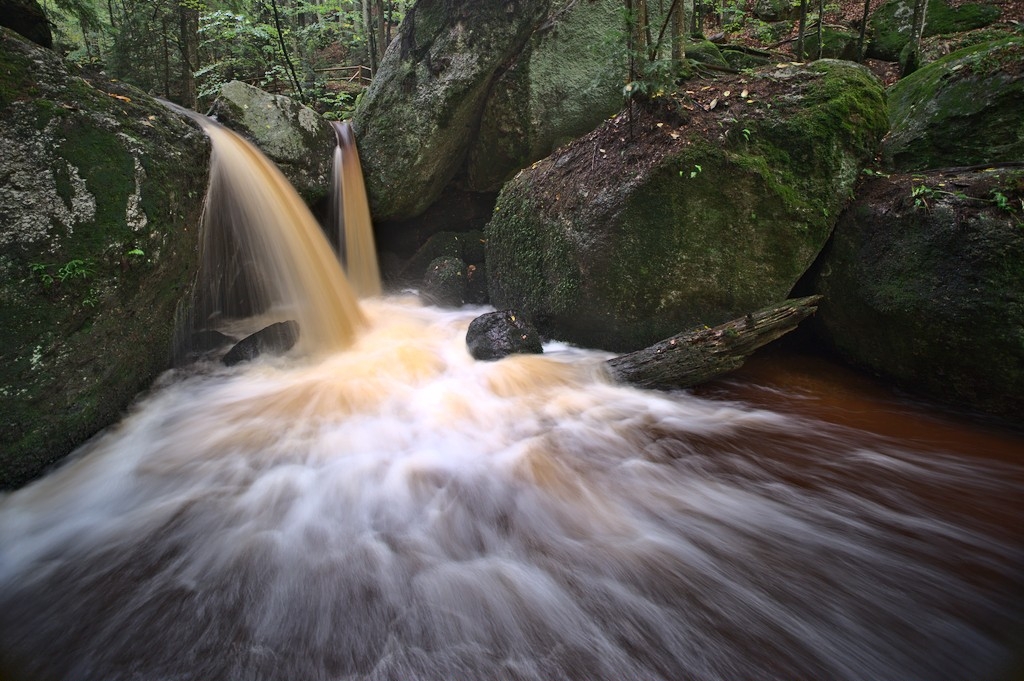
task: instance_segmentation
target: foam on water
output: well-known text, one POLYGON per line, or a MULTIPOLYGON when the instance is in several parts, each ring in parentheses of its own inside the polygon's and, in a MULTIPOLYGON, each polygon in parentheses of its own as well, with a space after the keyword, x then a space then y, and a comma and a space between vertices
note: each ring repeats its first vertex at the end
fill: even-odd
POLYGON ((1020 604, 1006 590, 1019 585, 1020 546, 984 506, 1021 508, 1021 468, 932 451, 918 452, 870 434, 737 403, 609 385, 601 376, 602 354, 565 348, 550 355, 474 363, 464 346, 465 330, 478 310, 444 312, 396 298, 363 302, 367 329, 345 353, 268 359, 232 369, 212 365, 170 375, 124 422, 88 445, 72 463, 28 488, 0 497, 0 676, 29 679, 402 679, 719 679, 954 680, 991 678, 1011 651, 1006 632, 1021 622, 1020 604), (977 513, 935 503, 934 497, 957 497, 977 513))

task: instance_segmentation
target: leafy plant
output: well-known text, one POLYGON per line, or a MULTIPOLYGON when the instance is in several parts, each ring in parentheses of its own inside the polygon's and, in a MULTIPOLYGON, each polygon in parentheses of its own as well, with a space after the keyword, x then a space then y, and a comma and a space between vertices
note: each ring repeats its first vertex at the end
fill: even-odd
POLYGON ((936 192, 931 188, 924 184, 913 185, 911 191, 911 197, 914 198, 914 208, 928 210, 930 207, 928 201, 933 198, 936 192))
POLYGON ((42 263, 30 263, 29 268, 40 280, 44 287, 48 287, 52 286, 54 282, 54 278, 48 271, 49 265, 42 263))
POLYGON ((91 261, 79 259, 73 259, 66 263, 57 270, 57 279, 62 282, 72 279, 86 279, 95 273, 91 261))
POLYGON ((1001 191, 997 189, 991 190, 992 202, 996 207, 1012 216, 1018 224, 1024 224, 1024 220, 1017 213, 1024 213, 1024 198, 1017 199, 1017 203, 1001 191), (1019 202, 1019 209, 1017 204, 1019 202))
MULTIPOLYGON (((50 289, 57 285, 63 284, 72 280, 88 280, 95 275, 94 263, 88 259, 72 259, 60 266, 38 262, 29 264, 30 271, 37 277, 44 288, 50 289)), ((95 307, 99 301, 100 288, 96 285, 91 285, 82 303, 89 307, 95 307)))

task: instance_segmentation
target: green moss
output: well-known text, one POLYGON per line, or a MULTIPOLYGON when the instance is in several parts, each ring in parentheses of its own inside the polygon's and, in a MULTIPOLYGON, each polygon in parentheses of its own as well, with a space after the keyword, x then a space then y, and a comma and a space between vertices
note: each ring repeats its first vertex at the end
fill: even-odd
POLYGON ((1024 122, 1020 115, 1020 102, 1024 96, 1024 83, 1021 66, 1024 62, 1024 37, 1018 36, 972 46, 958 51, 929 64, 903 79, 890 89, 889 108, 892 131, 886 143, 885 156, 895 169, 905 170, 1019 160, 1024 154, 1024 122))
POLYGON ((1001 14, 999 7, 993 4, 982 4, 966 3, 954 8, 939 0, 931 0, 929 4, 924 35, 929 36, 960 32, 983 27, 993 23, 999 19, 1001 14))
POLYGON ((686 57, 700 63, 706 63, 721 66, 727 66, 729 65, 716 44, 706 40, 698 42, 685 44, 685 51, 686 57))
POLYGON ((36 89, 29 74, 30 60, 23 55, 3 48, 3 42, 12 39, 0 32, 0 110, 8 107, 12 102, 29 99, 35 97, 36 89))
MULTIPOLYGON (((899 57, 900 53, 909 40, 909 35, 913 12, 911 3, 907 0, 890 0, 872 14, 871 22, 873 35, 869 55, 895 62, 899 57)), ((1001 12, 997 5, 981 3, 967 3, 953 9, 945 0, 929 0, 924 33, 925 37, 965 31, 986 26, 998 20, 1001 12)))
MULTIPOLYGON (((516 308, 529 315, 532 311, 542 311, 551 316, 570 315, 579 309, 581 289, 579 272, 571 242, 563 227, 555 227, 549 222, 543 225, 536 223, 544 220, 535 200, 535 194, 529 182, 517 179, 507 185, 499 197, 495 210, 495 216, 485 229, 488 286, 492 302, 496 307, 516 308), (513 274, 515 281, 505 281, 502 277, 513 274)), ((545 320, 536 320, 539 328, 546 332, 545 320)))

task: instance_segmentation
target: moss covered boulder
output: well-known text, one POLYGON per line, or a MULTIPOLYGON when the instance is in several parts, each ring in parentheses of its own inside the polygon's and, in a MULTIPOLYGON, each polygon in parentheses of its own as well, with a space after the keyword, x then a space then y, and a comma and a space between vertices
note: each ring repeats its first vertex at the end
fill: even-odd
POLYGON ((1024 36, 1013 36, 959 50, 924 67, 896 83, 889 91, 889 105, 892 130, 884 144, 884 159, 898 171, 1024 160, 1024 117, 1021 106, 1024 101, 1024 36))
POLYGON ((522 50, 496 80, 481 115, 479 130, 470 148, 465 175, 465 186, 475 191, 496 191, 520 169, 548 155, 557 147, 591 131, 604 120, 618 112, 622 105, 623 67, 620 53, 611 47, 613 38, 622 32, 622 6, 619 0, 599 0, 585 3, 560 1, 553 2, 546 20, 534 31, 522 50))
POLYGON ((501 192, 494 216, 485 231, 491 303, 500 308, 515 308, 531 316, 543 335, 616 351, 635 349, 697 324, 715 324, 783 299, 818 254, 848 198, 862 163, 872 158, 887 125, 883 89, 866 69, 847 62, 823 61, 804 67, 774 69, 746 79, 735 77, 716 81, 713 86, 621 115, 517 175, 501 192))
POLYGON ((313 110, 288 97, 274 95, 242 82, 233 81, 223 85, 209 112, 221 123, 238 132, 252 142, 274 162, 307 202, 312 203, 325 197, 328 191, 336 138, 330 123, 313 110))
POLYGON ((409 10, 370 87, 364 94, 354 120, 372 212, 377 220, 407 218, 423 212, 461 169, 478 126, 480 116, 497 74, 519 53, 548 10, 549 0, 517 0, 481 3, 474 0, 420 0, 409 10))
MULTIPOLYGON (((872 13, 870 19, 871 32, 866 56, 887 61, 898 61, 901 52, 910 40, 913 11, 913 0, 888 0, 872 13)), ((947 0, 929 0, 924 31, 924 36, 942 35, 967 31, 983 27, 998 21, 1002 13, 996 3, 952 3, 947 0)))
POLYGON ((0 217, 0 433, 0 487, 11 487, 30 480, 116 418, 168 363, 176 306, 196 269, 195 237, 206 180, 208 146, 202 134, 140 92, 118 84, 86 79, 53 53, 0 28, 0 217))
POLYGON ((841 218, 816 270, 816 290, 825 295, 816 319, 826 338, 846 358, 919 394, 1024 422, 1024 202, 1024 168, 996 168, 988 170, 927 173, 874 178, 862 187, 856 200, 841 218))

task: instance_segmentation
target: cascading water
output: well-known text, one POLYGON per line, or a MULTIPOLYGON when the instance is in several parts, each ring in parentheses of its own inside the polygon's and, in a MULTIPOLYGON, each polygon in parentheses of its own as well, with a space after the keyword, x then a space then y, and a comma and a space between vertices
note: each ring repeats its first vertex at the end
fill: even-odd
POLYGON ((299 322, 301 346, 308 352, 328 352, 342 349, 351 344, 364 319, 354 292, 339 267, 327 239, 304 203, 273 163, 235 133, 204 116, 175 107, 199 123, 213 143, 210 178, 201 232, 201 261, 193 308, 190 312, 187 332, 210 327, 232 320, 265 313, 268 319, 291 318, 299 322))
POLYGON ((335 231, 344 256, 347 277, 359 295, 363 297, 380 296, 382 288, 373 233, 372 224, 356 142, 351 126, 346 120, 333 123, 337 138, 332 167, 331 200, 332 212, 335 217, 335 231))
MULTIPOLYGON (((362 679, 490 681, 496 679, 665 680, 998 681, 1013 652, 1012 630, 1021 625, 1024 463, 990 454, 1020 447, 1012 435, 972 440, 981 453, 918 438, 902 441, 814 415, 815 393, 763 385, 756 400, 725 383, 705 394, 648 392, 609 384, 602 375, 603 353, 550 346, 547 354, 475 363, 464 348, 467 325, 480 310, 440 311, 400 297, 339 306, 363 321, 341 320, 344 351, 299 352, 228 369, 212 362, 170 372, 122 423, 83 447, 71 463, 27 488, 0 497, 0 678, 31 681, 362 679)), ((254 157, 211 127, 217 151, 213 176, 235 191, 249 183, 282 181, 267 170, 235 182, 219 164, 254 157)), ((295 209, 269 216, 263 208, 245 213, 247 222, 269 217, 286 233, 265 238, 291 240, 295 209)), ((324 280, 340 278, 333 256, 313 238, 324 280)), ((903 420, 925 419, 904 406, 903 420)), ((262 183, 252 193, 273 195, 262 183)))

